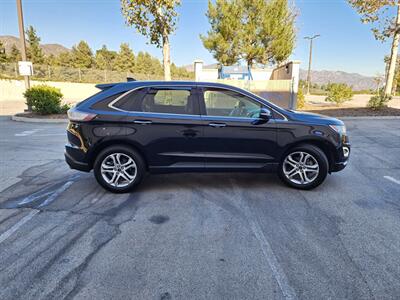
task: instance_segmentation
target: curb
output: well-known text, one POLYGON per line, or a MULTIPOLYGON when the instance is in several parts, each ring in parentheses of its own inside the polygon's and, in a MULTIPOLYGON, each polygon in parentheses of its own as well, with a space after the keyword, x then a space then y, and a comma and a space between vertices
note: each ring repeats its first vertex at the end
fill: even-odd
POLYGON ((38 118, 34 118, 22 117, 14 115, 10 118, 14 121, 20 122, 35 123, 54 123, 65 124, 69 122, 69 120, 67 119, 52 119, 38 118))

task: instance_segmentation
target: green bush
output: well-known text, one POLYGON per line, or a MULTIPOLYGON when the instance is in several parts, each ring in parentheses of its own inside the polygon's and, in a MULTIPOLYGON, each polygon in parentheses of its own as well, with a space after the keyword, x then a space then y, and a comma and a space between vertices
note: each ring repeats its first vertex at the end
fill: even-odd
POLYGON ((300 87, 298 91, 297 98, 297 109, 299 109, 304 108, 305 104, 305 98, 304 93, 302 88, 300 87))
POLYGON ((367 105, 367 107, 368 107, 374 110, 378 110, 384 108, 385 106, 386 108, 388 103, 392 98, 391 96, 387 95, 382 91, 381 91, 376 95, 371 97, 367 105))
POLYGON ((32 111, 41 114, 53 114, 64 113, 69 107, 67 104, 61 105, 61 101, 63 96, 60 89, 46 85, 37 85, 29 89, 23 94, 26 99, 26 104, 32 108, 32 111))
POLYGON ((325 100, 327 101, 336 103, 338 106, 344 102, 352 99, 353 95, 353 92, 351 87, 345 84, 341 83, 330 83, 332 84, 328 84, 327 88, 328 94, 325 100))

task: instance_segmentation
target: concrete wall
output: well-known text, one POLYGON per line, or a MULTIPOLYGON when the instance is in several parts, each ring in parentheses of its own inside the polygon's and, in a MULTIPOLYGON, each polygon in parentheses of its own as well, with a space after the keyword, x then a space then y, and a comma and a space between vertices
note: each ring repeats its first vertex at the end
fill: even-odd
MULTIPOLYGON (((25 100, 23 96, 23 93, 25 89, 24 82, 17 80, 0 80, 0 115, 12 115, 16 113, 23 112, 26 107, 25 100)), ((60 88, 64 96, 63 102, 72 104, 80 101, 100 91, 95 86, 95 84, 81 83, 59 82, 32 81, 31 86, 42 84, 47 84, 54 87, 60 88)))
MULTIPOLYGON (((80 101, 99 91, 95 86, 95 84, 81 83, 59 82, 32 81, 31 86, 46 84, 60 89, 64 96, 64 100, 69 103, 72 103, 80 101)), ((25 88, 23 81, 15 80, 0 80, 0 101, 25 101, 23 95, 25 88)))

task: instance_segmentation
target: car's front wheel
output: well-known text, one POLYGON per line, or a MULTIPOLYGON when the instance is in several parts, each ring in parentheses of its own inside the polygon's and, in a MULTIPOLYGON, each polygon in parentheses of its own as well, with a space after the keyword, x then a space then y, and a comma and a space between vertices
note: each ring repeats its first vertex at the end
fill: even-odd
POLYGON ((295 188, 307 190, 315 188, 323 182, 328 174, 329 164, 328 160, 324 152, 316 146, 310 145, 303 145, 294 148, 287 152, 281 162, 279 169, 279 175, 282 181, 288 185, 295 188))
POLYGON ((96 179, 101 186, 110 191, 116 193, 123 193, 131 191, 142 179, 145 173, 145 164, 139 153, 129 147, 120 145, 122 146, 112 146, 103 150, 97 157, 94 164, 94 173, 96 179))

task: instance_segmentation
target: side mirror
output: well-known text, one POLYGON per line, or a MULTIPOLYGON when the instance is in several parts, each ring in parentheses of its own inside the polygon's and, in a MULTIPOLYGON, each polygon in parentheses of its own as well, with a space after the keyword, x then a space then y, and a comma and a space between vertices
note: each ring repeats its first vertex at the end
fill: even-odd
POLYGON ((268 108, 264 108, 264 107, 260 109, 260 111, 259 118, 263 120, 267 121, 272 118, 272 113, 268 108))

